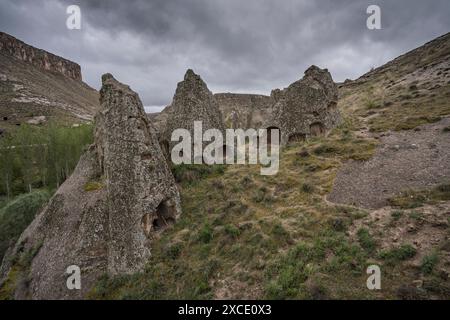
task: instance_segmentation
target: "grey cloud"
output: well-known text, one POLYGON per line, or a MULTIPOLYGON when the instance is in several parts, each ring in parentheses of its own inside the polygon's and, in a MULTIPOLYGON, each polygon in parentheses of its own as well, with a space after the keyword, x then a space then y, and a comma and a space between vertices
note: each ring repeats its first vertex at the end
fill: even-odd
POLYGON ((41 2, 20 0, 0 2, 0 29, 42 48, 60 54, 81 64, 85 80, 94 87, 98 87, 101 73, 111 72, 119 79, 130 84, 140 95, 145 105, 162 105, 170 103, 177 82, 181 80, 186 69, 192 68, 203 77, 213 91, 227 91, 269 93, 272 88, 283 87, 301 77, 305 69, 313 63, 330 69, 336 81, 360 76, 374 66, 379 65, 450 30, 450 4, 449 0, 420 1, 402 0, 394 1, 380 0, 375 2, 382 8, 382 30, 372 32, 366 28, 366 7, 376 1, 366 0, 321 0, 317 1, 295 0, 272 1, 266 0, 169 0, 89 1, 49 0, 41 2), (65 29, 65 7, 70 4, 79 4, 82 10, 83 28, 79 32, 65 29))

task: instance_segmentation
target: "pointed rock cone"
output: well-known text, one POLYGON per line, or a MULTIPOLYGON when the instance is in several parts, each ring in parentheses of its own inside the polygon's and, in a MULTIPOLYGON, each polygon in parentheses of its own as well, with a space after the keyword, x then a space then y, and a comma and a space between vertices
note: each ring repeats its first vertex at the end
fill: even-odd
POLYGON ((120 274, 142 271, 150 255, 149 244, 153 235, 163 230, 177 219, 180 213, 180 199, 178 191, 155 136, 153 127, 149 124, 139 97, 128 87, 118 82, 109 74, 103 76, 103 85, 101 91, 101 110, 96 116, 95 141, 81 158, 74 172, 60 187, 47 205, 24 232, 14 247, 10 248, 5 256, 0 271, 1 283, 15 288, 14 297, 21 299, 82 299, 103 273, 120 274), (67 285, 69 276, 67 271, 69 266, 80 267, 81 290, 70 290, 67 285), (22 277, 30 280, 26 286, 13 283, 22 277))
POLYGON ((224 133, 224 125, 221 113, 217 103, 213 95, 199 75, 195 74, 190 68, 186 73, 183 81, 178 83, 176 91, 170 109, 161 141, 161 145, 167 157, 170 155, 170 149, 175 144, 171 142, 172 132, 176 129, 187 129, 191 134, 193 138, 194 126, 194 121, 202 121, 202 131, 204 132, 209 129, 217 129, 224 133))

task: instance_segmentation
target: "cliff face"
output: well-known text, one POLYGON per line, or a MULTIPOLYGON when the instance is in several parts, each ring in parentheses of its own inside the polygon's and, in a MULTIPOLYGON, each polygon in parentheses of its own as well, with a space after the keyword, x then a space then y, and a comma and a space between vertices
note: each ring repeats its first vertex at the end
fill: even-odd
POLYGON ((22 123, 31 123, 36 116, 43 117, 47 119, 55 119, 59 122, 70 124, 91 121, 94 115, 99 108, 99 97, 98 92, 83 82, 80 65, 52 54, 40 49, 35 48, 7 34, 0 32, 0 119, 8 119, 0 123, 0 129, 11 130, 22 123))
POLYGON ((73 62, 45 51, 29 45, 17 39, 12 36, 2 32, 0 32, 0 52, 10 55, 20 60, 31 64, 35 66, 48 71, 57 72, 75 80, 82 81, 81 69, 79 65, 73 62))

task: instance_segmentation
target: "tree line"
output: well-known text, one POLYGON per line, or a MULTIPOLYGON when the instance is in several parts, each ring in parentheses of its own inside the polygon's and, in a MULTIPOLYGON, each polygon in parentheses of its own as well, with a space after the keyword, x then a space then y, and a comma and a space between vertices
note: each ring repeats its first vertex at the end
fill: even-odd
POLYGON ((9 199, 16 195, 29 192, 37 188, 58 188, 73 171, 86 145, 92 144, 93 136, 93 126, 89 124, 84 124, 77 127, 71 127, 61 126, 50 122, 47 126, 22 125, 12 132, 0 137, 0 195, 5 196, 9 199))

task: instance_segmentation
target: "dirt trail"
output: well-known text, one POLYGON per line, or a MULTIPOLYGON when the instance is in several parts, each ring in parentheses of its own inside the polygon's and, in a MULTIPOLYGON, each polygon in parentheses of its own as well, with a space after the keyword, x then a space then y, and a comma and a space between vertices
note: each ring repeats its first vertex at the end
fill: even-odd
POLYGON ((336 177, 332 191, 327 198, 331 202, 347 204, 373 209, 380 208, 387 205, 387 199, 405 190, 412 189, 426 189, 444 183, 450 182, 450 132, 443 129, 450 127, 450 118, 445 118, 436 123, 424 125, 410 131, 390 132, 382 134, 380 138, 380 145, 372 159, 364 162, 350 161, 340 169, 336 177))

